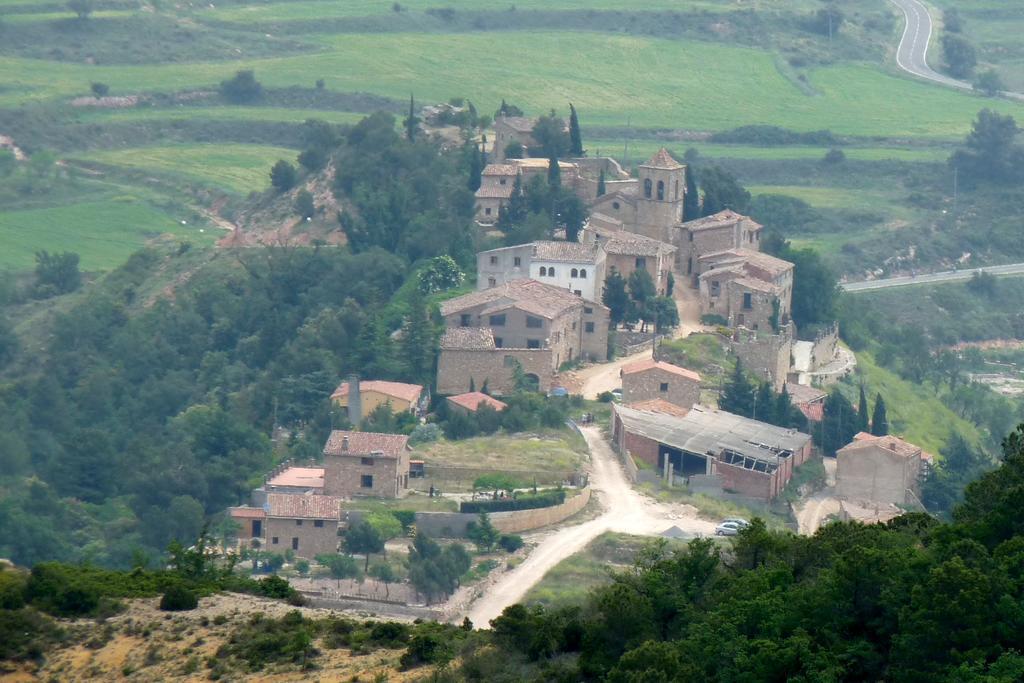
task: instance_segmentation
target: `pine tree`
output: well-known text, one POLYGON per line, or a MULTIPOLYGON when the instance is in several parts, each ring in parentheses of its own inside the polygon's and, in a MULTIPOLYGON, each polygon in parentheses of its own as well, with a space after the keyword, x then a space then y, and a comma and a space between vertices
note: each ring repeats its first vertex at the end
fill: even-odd
POLYGON ((738 357, 732 377, 725 386, 722 394, 719 399, 719 408, 724 411, 747 417, 752 416, 755 394, 755 390, 749 381, 743 369, 742 362, 738 357))
POLYGON ((483 170, 482 161, 482 154, 476 145, 472 145, 471 149, 468 150, 469 160, 469 173, 467 182, 467 186, 470 191, 475 191, 481 187, 481 175, 483 170))
POLYGON ((414 97, 411 94, 410 99, 408 116, 404 122, 406 137, 410 142, 414 140, 416 136, 419 119, 415 113, 414 97))
POLYGON ((559 163, 557 157, 551 156, 548 161, 548 183, 550 187, 557 188, 561 186, 560 169, 559 163))
POLYGON ((775 413, 773 423, 779 426, 788 427, 791 423, 791 419, 792 407, 791 398, 784 384, 782 391, 777 395, 775 403, 775 413))
POLYGON ((433 372, 435 349, 435 337, 427 311, 426 302, 418 288, 414 288, 410 306, 409 316, 404 327, 401 343, 402 356, 408 368, 409 376, 419 382, 426 384, 430 382, 433 372))
POLYGON ((684 199, 683 214, 683 220, 693 220, 700 217, 701 213, 700 200, 696 182, 696 174, 692 166, 688 165, 685 170, 685 181, 686 191, 684 199))
POLYGON ((584 153, 580 128, 577 113, 571 102, 570 104, 570 119, 569 123, 570 129, 570 152, 573 157, 582 157, 584 153))
POLYGON ((876 395, 876 400, 872 417, 871 430, 871 434, 878 436, 883 436, 889 434, 889 424, 887 418, 885 402, 880 393, 876 395))
POLYGON ((858 413, 857 420, 857 428, 859 432, 868 432, 869 428, 868 415, 869 410, 864 388, 861 384, 859 391, 858 413))
POLYGON ((596 197, 600 197, 606 194, 606 188, 605 173, 603 169, 600 172, 597 187, 596 197))

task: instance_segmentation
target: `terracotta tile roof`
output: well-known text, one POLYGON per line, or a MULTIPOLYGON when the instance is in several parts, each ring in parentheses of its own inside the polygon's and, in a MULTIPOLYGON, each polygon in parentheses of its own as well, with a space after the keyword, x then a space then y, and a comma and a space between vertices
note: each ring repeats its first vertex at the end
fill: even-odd
POLYGON ((665 362, 652 359, 645 359, 630 364, 623 367, 621 371, 622 375, 627 375, 656 369, 683 377, 697 382, 701 382, 701 376, 696 372, 665 362))
POLYGON ((705 254, 697 260, 702 263, 712 262, 716 264, 731 265, 740 265, 749 274, 760 279, 774 279, 793 269, 795 264, 765 253, 746 249, 731 249, 705 254))
POLYGON ((491 198, 506 199, 511 197, 514 187, 507 185, 489 186, 483 185, 475 191, 474 196, 477 198, 491 198))
POLYGON ((406 451, 409 437, 405 435, 336 430, 332 431, 323 451, 325 455, 365 455, 373 453, 381 453, 389 457, 397 457, 401 452, 406 451), (345 446, 347 438, 347 449, 345 446))
POLYGON ((824 402, 816 402, 814 403, 795 403, 796 406, 800 411, 809 421, 816 422, 821 422, 823 419, 824 402))
POLYGON ((263 508, 247 507, 232 507, 228 509, 229 516, 235 519, 265 519, 268 513, 263 508))
POLYGON ((781 288, 768 281, 750 277, 741 277, 733 280, 732 282, 743 287, 756 291, 776 295, 782 292, 781 288))
POLYGON ((533 256, 541 260, 575 262, 595 264, 597 260, 597 253, 596 246, 576 242, 558 241, 537 241, 533 243, 533 256))
POLYGON ((482 172, 482 175, 489 176, 516 176, 518 173, 518 168, 514 164, 508 163, 493 163, 486 165, 482 172))
POLYGON ((921 457, 923 452, 921 448, 892 435, 877 436, 864 432, 859 432, 854 436, 854 440, 839 451, 845 453, 858 451, 871 446, 878 446, 897 455, 905 457, 921 457))
POLYGON ((492 329, 482 328, 448 328, 443 334, 440 343, 440 348, 444 349, 473 350, 490 350, 496 348, 492 329))
POLYGON ((814 387, 788 382, 784 385, 793 405, 798 405, 823 401, 827 396, 826 392, 814 387))
POLYGON ((315 494, 300 494, 272 493, 267 495, 267 502, 268 516, 292 519, 312 519, 335 520, 340 518, 341 503, 345 500, 340 497, 315 494))
POLYGON ((442 316, 448 316, 470 308, 491 304, 491 309, 500 304, 507 304, 536 314, 549 319, 553 319, 570 310, 583 305, 583 299, 562 288, 549 285, 530 279, 515 279, 491 288, 474 292, 444 302, 440 305, 442 316))
POLYGON ((659 398, 643 401, 631 403, 626 407, 636 410, 639 410, 656 413, 660 413, 680 417, 685 417, 689 409, 681 407, 659 398))
POLYGON ((685 222, 682 226, 691 231, 695 231, 725 227, 743 221, 748 223, 748 227, 756 229, 763 226, 747 216, 740 214, 729 209, 727 209, 712 215, 685 222))
POLYGON ((267 486, 306 488, 318 488, 322 489, 324 485, 324 467, 311 468, 303 467, 289 467, 267 481, 267 486))
POLYGON ((494 124, 504 123, 517 132, 526 133, 532 133, 534 127, 536 123, 536 119, 525 117, 498 117, 494 124))
POLYGON ((507 404, 488 395, 481 392, 470 392, 449 397, 447 400, 457 405, 470 411, 476 411, 481 404, 487 404, 499 412, 507 408, 507 404))
POLYGON ((653 239, 631 233, 625 232, 620 235, 614 235, 603 239, 601 243, 604 250, 607 254, 635 256, 665 256, 678 250, 675 246, 653 239))
MULTIPOLYGON (((422 395, 423 387, 419 385, 398 382, 378 380, 360 380, 359 385, 360 393, 375 392, 413 403, 417 402, 422 395)), ((330 398, 335 399, 347 397, 349 393, 349 382, 342 382, 330 398)))
POLYGON ((675 160, 669 153, 666 148, 662 147, 645 163, 640 166, 674 170, 683 168, 684 166, 675 160))

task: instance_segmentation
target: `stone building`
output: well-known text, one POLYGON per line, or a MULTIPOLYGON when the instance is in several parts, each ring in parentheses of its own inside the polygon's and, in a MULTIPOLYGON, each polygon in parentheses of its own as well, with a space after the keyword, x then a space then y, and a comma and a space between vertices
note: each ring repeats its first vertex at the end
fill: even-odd
POLYGON ((856 435, 851 443, 837 451, 836 488, 839 496, 849 500, 920 506, 920 485, 931 456, 926 454, 918 447, 894 436, 875 436, 862 432, 856 435))
POLYGON ((728 342, 729 350, 741 360, 745 369, 756 376, 758 380, 770 381, 775 391, 779 392, 786 383, 791 362, 793 339, 792 324, 775 333, 768 330, 757 331, 744 328, 735 328, 728 342))
MULTIPOLYGON (((362 380, 357 383, 361 416, 367 415, 380 405, 390 404, 393 413, 410 412, 418 415, 425 407, 429 398, 422 385, 380 380, 362 380)), ((331 399, 338 407, 350 408, 352 379, 341 383, 331 395, 331 399)), ((353 424, 359 421, 353 419, 353 424)))
POLYGON ((515 279, 500 285, 454 298, 440 305, 446 331, 442 337, 438 368, 438 391, 443 394, 459 394, 470 390, 470 383, 480 388, 486 380, 490 389, 498 394, 514 389, 513 372, 517 360, 531 380, 543 390, 548 390, 561 364, 578 359, 603 360, 607 358, 609 315, 607 307, 580 297, 567 290, 530 279, 515 279))
POLYGON ((598 243, 605 254, 605 278, 615 271, 628 281, 631 274, 638 269, 646 270, 651 277, 658 295, 667 295, 670 275, 674 269, 676 248, 670 244, 621 230, 609 230, 591 223, 581 233, 580 241, 598 243))
POLYGON ((519 143, 528 155, 531 149, 537 149, 537 143, 532 134, 537 120, 529 117, 516 117, 498 116, 493 123, 494 138, 493 159, 498 162, 505 161, 507 147, 514 142, 519 143))
POLYGON ((477 290, 489 289, 516 279, 531 279, 570 291, 576 295, 591 301, 600 300, 604 280, 605 264, 605 254, 598 244, 560 241, 536 241, 530 243, 484 251, 477 254, 477 290))
POLYGON ((357 496, 370 496, 386 498, 402 498, 407 492, 410 465, 408 447, 408 436, 402 435, 334 430, 331 434, 324 448, 324 494, 328 496, 352 497, 357 496))
POLYGON ((793 264, 766 254, 745 249, 733 249, 703 255, 698 260, 698 277, 702 315, 715 315, 721 317, 732 327, 745 327, 749 329, 777 331, 789 323, 790 318, 793 282, 793 264))
POLYGON ((681 408, 688 409, 700 401, 701 379, 699 374, 672 364, 648 358, 625 366, 621 370, 623 402, 627 405, 658 399, 666 401, 681 408))
POLYGON ((695 404, 684 417, 624 406, 614 405, 612 420, 613 443, 618 450, 661 471, 671 470, 673 475, 687 480, 714 481, 722 491, 770 501, 780 494, 792 476, 794 470, 811 457, 813 447, 810 435, 695 404))
POLYGON ((337 552, 339 543, 338 534, 342 497, 326 495, 301 495, 276 493, 267 495, 264 548, 270 552, 282 553, 290 548, 296 556, 311 559, 320 554, 332 554, 337 552))
POLYGON ((513 164, 503 163, 493 163, 486 165, 481 174, 481 185, 475 192, 476 220, 484 224, 494 224, 498 219, 500 210, 507 202, 513 191, 518 172, 518 168, 513 164))
POLYGON ((701 257, 713 253, 736 249, 745 249, 749 251, 759 251, 763 226, 750 218, 728 209, 712 215, 685 222, 679 225, 672 241, 678 248, 677 261, 682 273, 690 279, 693 287, 698 287, 697 277, 700 273, 698 263, 701 257))
POLYGON ((634 184, 624 185, 593 200, 591 207, 591 221, 594 225, 608 229, 636 233, 663 242, 672 243, 675 226, 684 220, 683 211, 686 167, 674 160, 664 147, 638 167, 639 180, 634 184))

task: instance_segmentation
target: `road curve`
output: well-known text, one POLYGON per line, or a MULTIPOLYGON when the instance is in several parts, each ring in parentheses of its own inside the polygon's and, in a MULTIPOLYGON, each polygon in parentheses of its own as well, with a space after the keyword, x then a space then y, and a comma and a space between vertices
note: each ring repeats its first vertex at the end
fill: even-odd
POLYGON ((1024 275, 1024 262, 1004 265, 962 270, 947 271, 911 276, 903 276, 850 283, 844 283, 839 285, 842 290, 851 293, 884 289, 903 286, 946 283, 968 280, 976 274, 984 273, 1000 276, 1019 276, 1024 275))
MULTIPOLYGON (((973 92, 973 85, 965 81, 958 80, 935 71, 927 64, 927 55, 931 37, 934 29, 934 25, 927 7, 919 0, 891 0, 904 14, 906 22, 896 53, 896 62, 901 69, 917 77, 950 87, 973 92)), ((1000 95, 1013 99, 1024 100, 1024 94, 1005 91, 1000 95)))

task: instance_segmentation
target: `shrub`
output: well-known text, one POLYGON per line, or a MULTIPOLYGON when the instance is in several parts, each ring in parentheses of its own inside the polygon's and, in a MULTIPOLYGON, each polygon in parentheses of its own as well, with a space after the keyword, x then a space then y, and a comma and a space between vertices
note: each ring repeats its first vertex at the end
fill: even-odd
POLYGON ((524 542, 521 536, 513 534, 502 534, 498 541, 498 545, 504 550, 509 553, 513 553, 523 547, 524 542))
POLYGON ((446 664, 454 658, 455 650, 451 635, 445 632, 448 627, 438 624, 420 625, 418 632, 413 635, 405 652, 400 659, 400 664, 403 669, 407 669, 427 664, 446 664))
POLYGON ((275 163, 270 172, 271 185, 280 192, 286 192, 294 187, 297 181, 297 173, 295 167, 283 160, 280 160, 275 163))
POLYGON ((109 92, 109 85, 99 82, 95 82, 90 85, 91 90, 95 97, 100 98, 105 97, 109 92))
POLYGON ((760 145, 762 146, 801 145, 831 146, 838 144, 839 141, 834 134, 827 130, 799 132, 771 125, 749 125, 713 134, 710 139, 713 142, 760 145))
POLYGON ((163 611, 186 611, 195 609, 198 605, 198 599, 195 593, 182 585, 171 585, 165 592, 161 598, 159 605, 159 609, 163 611))
POLYGON ((312 217, 315 213, 315 206, 312 194, 306 190, 301 190, 297 195, 294 202, 294 210, 304 219, 312 217))
POLYGON ((440 426, 435 423, 417 425, 410 434, 409 444, 414 446, 419 444, 436 442, 440 437, 442 433, 440 426))
POLYGON ((255 79, 253 70, 240 70, 230 79, 220 82, 220 93, 227 100, 234 103, 248 103, 257 100, 262 94, 262 85, 255 79))
POLYGON ((614 394, 610 391, 605 391, 598 394, 597 399, 599 402, 606 403, 611 403, 614 399, 614 394))
POLYGON ((460 512, 467 513, 494 512, 534 509, 554 506, 565 502, 566 493, 563 489, 543 491, 535 494, 522 494, 514 498, 479 501, 465 501, 460 503, 460 512))
POLYGON ((257 593, 266 597, 281 599, 289 598, 296 593, 295 589, 289 584, 287 580, 275 575, 271 575, 257 582, 258 586, 257 593))
POLYGON ((0 609, 8 610, 19 609, 26 603, 25 596, 27 579, 21 572, 0 570, 0 609))
POLYGON ((844 152, 840 149, 836 148, 832 148, 824 155, 823 160, 825 163, 832 164, 836 164, 844 162, 846 158, 844 152))
POLYGON ((705 325, 725 326, 729 323, 725 318, 717 314, 707 314, 701 316, 701 323, 705 325))
POLYGON ((392 510, 392 515, 398 519, 402 526, 404 532, 408 532, 415 523, 415 511, 409 510, 392 510))

